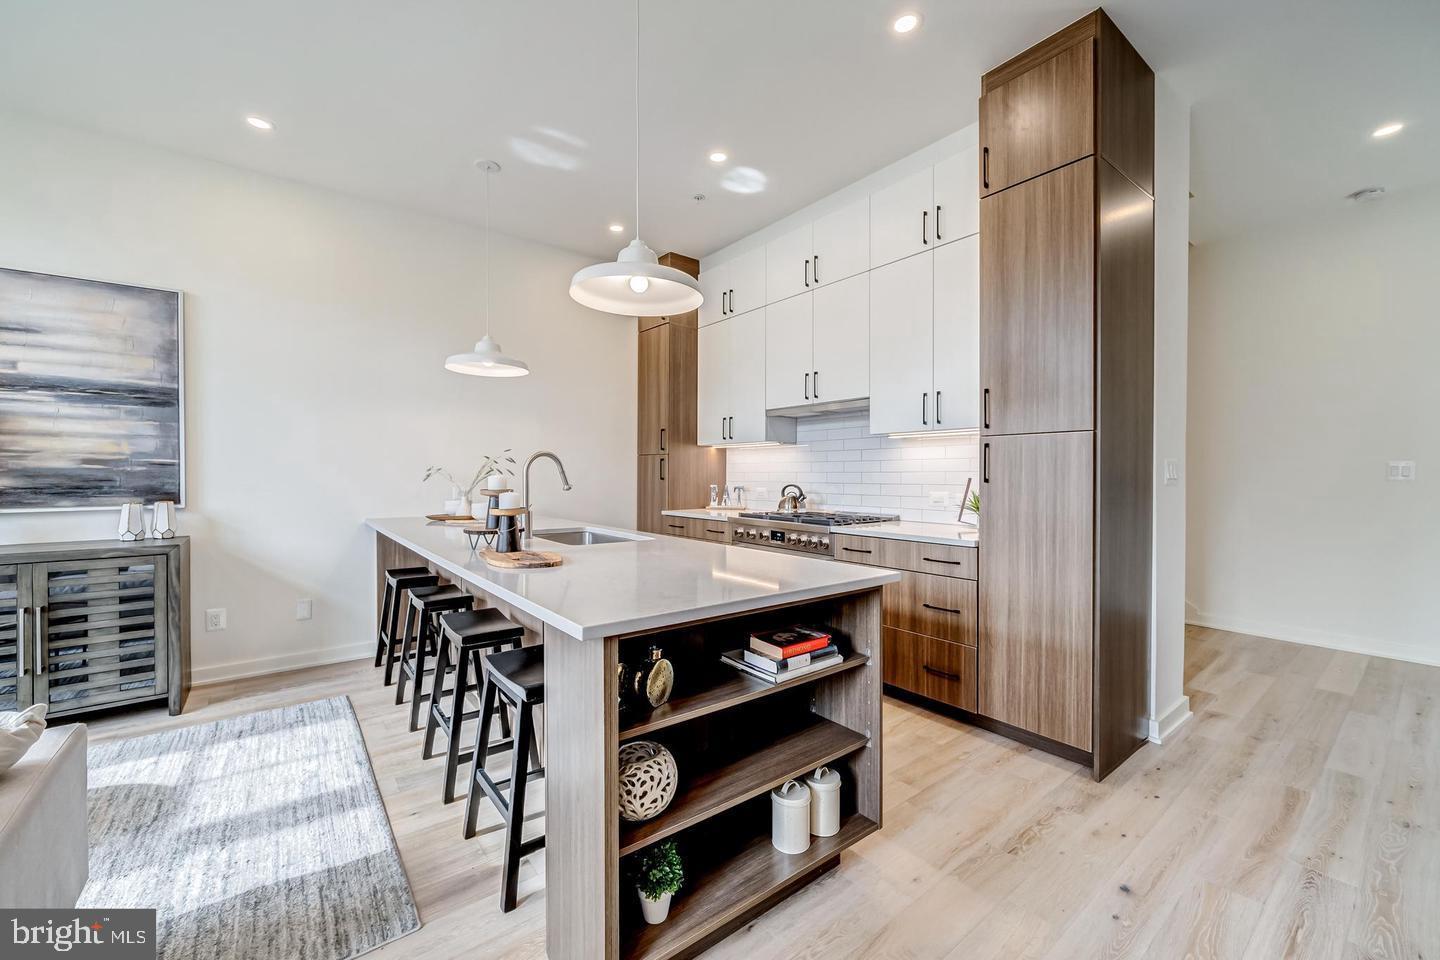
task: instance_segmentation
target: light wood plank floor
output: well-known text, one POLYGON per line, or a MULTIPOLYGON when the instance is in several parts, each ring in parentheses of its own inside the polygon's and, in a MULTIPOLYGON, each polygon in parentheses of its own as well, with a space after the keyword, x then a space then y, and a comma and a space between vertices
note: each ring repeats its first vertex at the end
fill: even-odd
MULTIPOLYGON (((1188 631, 1186 675, 1194 716, 1165 746, 1148 745, 1101 785, 1073 765, 900 702, 885 707, 885 829, 847 853, 841 868, 706 954, 718 960, 864 957, 885 960, 1065 960, 1114 957, 1351 960, 1440 960, 1440 669, 1201 629, 1188 631)), ((197 689, 185 717, 171 719, 156 711, 125 714, 91 724, 95 738, 125 736, 323 697, 349 694, 358 714, 425 927, 371 956, 531 958, 544 957, 543 854, 526 861, 518 910, 506 916, 498 911, 498 818, 490 810, 475 841, 460 840, 461 805, 440 805, 441 760, 420 761, 420 739, 368 664, 351 663, 197 689)))

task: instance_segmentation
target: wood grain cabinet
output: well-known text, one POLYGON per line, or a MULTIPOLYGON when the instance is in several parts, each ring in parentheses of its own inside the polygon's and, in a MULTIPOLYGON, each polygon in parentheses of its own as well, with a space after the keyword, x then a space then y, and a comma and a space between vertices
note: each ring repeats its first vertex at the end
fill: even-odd
MULTIPOLYGON (((725 483, 725 451, 702 446, 697 435, 697 404, 699 397, 699 336, 697 313, 693 312, 679 316, 637 319, 637 529, 654 533, 667 533, 661 510, 691 507, 708 502, 708 485, 725 483)), ((699 266, 695 259, 667 253, 661 263, 696 274, 699 266)))
POLYGON ((1014 734, 1090 765, 1097 779, 1105 777, 1144 742, 1150 622, 1153 374, 1153 73, 1102 10, 1096 11, 982 78, 981 121, 980 372, 982 421, 979 609, 978 712, 1014 734))
POLYGON ((51 718, 70 717, 97 709, 159 700, 168 703, 171 714, 180 714, 189 686, 188 538, 134 543, 105 541, 19 545, 0 548, 0 710, 21 710, 34 703, 46 703, 51 718))

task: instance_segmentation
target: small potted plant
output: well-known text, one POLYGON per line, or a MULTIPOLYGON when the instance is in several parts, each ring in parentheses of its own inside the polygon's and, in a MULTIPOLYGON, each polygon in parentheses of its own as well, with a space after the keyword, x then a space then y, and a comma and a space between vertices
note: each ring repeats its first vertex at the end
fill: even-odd
POLYGON ((454 501, 453 515, 466 516, 471 513, 473 491, 492 476, 514 476, 512 467, 516 464, 515 459, 509 455, 512 451, 508 448, 498 456, 486 456, 474 475, 464 486, 452 476, 449 471, 439 466, 429 466, 422 479, 423 483, 438 475, 451 482, 451 494, 450 501, 454 501))
POLYGON ((675 841, 665 841, 654 845, 636 854, 635 879, 645 921, 650 924, 660 924, 666 920, 673 895, 684 882, 683 866, 675 841))

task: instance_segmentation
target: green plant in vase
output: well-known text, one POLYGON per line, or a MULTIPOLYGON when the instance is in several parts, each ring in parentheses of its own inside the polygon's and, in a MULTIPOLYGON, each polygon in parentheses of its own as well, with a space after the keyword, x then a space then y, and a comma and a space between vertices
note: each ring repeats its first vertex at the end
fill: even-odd
POLYGON ((633 870, 645 920, 651 924, 663 923, 667 917, 672 896, 684 883, 683 864, 675 841, 665 841, 649 847, 635 855, 633 870))

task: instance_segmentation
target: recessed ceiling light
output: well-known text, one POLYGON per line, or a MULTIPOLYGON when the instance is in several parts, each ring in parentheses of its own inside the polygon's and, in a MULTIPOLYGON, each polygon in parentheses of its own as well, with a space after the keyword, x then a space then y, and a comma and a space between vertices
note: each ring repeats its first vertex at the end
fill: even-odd
POLYGON ((892 25, 895 32, 903 34, 911 32, 919 26, 921 19, 918 14, 908 13, 897 18, 892 25))
POLYGON ((1391 136, 1399 132, 1404 129, 1404 124, 1400 122, 1394 122, 1383 125, 1372 132, 1372 137, 1377 138, 1383 138, 1391 136))
POLYGON ((623 224, 617 223, 611 223, 608 228, 611 232, 618 233, 622 232, 624 228, 623 224))
POLYGON ((722 151, 714 151, 709 154, 709 160, 714 163, 723 163, 728 159, 728 155, 722 151))
POLYGON ((271 121, 258 116, 252 115, 246 117, 246 122, 251 126, 256 129, 264 131, 270 131, 274 129, 274 125, 271 121))

